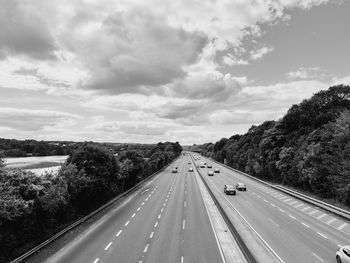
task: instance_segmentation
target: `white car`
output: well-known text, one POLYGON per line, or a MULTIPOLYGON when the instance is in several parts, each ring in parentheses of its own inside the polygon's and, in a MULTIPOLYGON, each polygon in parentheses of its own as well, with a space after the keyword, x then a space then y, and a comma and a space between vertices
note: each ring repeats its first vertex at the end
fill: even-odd
POLYGON ((346 246, 344 246, 339 248, 336 253, 336 259, 338 263, 350 263, 350 245, 346 246))

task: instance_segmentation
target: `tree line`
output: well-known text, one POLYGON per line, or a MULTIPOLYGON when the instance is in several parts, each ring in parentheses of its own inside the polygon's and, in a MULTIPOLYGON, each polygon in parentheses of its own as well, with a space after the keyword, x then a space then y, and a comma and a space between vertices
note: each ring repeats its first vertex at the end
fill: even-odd
POLYGON ((95 209, 114 197, 132 187, 140 181, 146 178, 169 163, 181 154, 182 148, 179 143, 166 142, 145 147, 138 151, 132 150, 125 150, 120 152, 117 157, 112 150, 101 146, 88 143, 82 144, 79 148, 72 151, 67 160, 62 166, 57 174, 48 173, 39 177, 26 170, 6 168, 0 158, 0 262, 5 262, 23 253, 67 226, 95 209))
POLYGON ((318 92, 311 98, 291 107, 281 120, 274 121, 267 121, 257 126, 252 126, 245 135, 234 135, 229 138, 224 138, 214 143, 207 143, 199 146, 204 155, 211 157, 220 162, 225 162, 231 167, 268 181, 293 187, 341 205, 350 205, 350 86, 343 85, 331 86, 328 90, 318 92))

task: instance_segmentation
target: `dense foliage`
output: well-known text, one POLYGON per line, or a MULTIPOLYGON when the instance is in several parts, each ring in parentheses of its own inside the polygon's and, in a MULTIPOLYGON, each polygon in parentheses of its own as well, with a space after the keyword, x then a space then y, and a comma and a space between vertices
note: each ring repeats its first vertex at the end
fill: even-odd
POLYGON ((328 198, 350 206, 350 86, 339 85, 317 93, 311 98, 291 107, 283 118, 277 121, 267 121, 258 126, 252 126, 245 135, 235 135, 228 139, 224 138, 214 144, 210 143, 201 146, 203 153, 221 162, 226 162, 229 166, 263 179, 297 188, 311 193, 323 198, 328 198))
POLYGON ((117 195, 130 188, 140 181, 166 165, 179 155, 182 150, 181 146, 177 143, 166 142, 155 145, 149 145, 147 151, 125 150, 119 153, 117 159, 112 150, 93 144, 87 143, 72 151, 66 163, 62 166, 57 175, 47 174, 39 177, 30 172, 19 169, 9 169, 3 166, 0 157, 0 262, 8 261, 12 257, 17 256, 51 236, 72 222, 80 218, 117 195), (142 152, 148 152, 147 157, 141 155, 142 152))

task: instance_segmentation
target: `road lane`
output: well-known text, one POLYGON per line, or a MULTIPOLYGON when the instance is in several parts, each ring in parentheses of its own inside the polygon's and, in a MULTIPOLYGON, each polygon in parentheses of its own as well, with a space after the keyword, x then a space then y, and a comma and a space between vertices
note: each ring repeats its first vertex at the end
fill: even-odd
POLYGON ((184 157, 175 162, 178 167, 178 173, 171 173, 172 167, 168 168, 140 190, 132 195, 125 201, 111 209, 103 218, 61 250, 47 260, 46 262, 85 262, 126 262, 150 262, 154 263, 179 262, 222 262, 219 250, 196 181, 192 179, 188 171, 188 158, 184 157))
MULTIPOLYGON (((213 164, 213 168, 220 166, 221 173, 217 174, 213 177, 206 176, 207 168, 201 169, 207 182, 221 194, 224 184, 234 184, 239 181, 247 184, 248 192, 238 192, 238 196, 227 196, 228 200, 234 205, 257 231, 273 248, 282 258, 286 262, 321 262, 320 258, 326 262, 333 262, 336 249, 338 248, 338 244, 342 245, 349 241, 349 235, 336 229, 331 225, 336 223, 338 227, 345 224, 339 219, 334 220, 327 215, 327 221, 323 222, 310 215, 316 208, 313 207, 298 200, 294 205, 290 205, 294 199, 277 191, 274 193, 269 189, 260 183, 206 159, 208 162, 213 164)), ((201 157, 197 164, 205 158, 201 157)))

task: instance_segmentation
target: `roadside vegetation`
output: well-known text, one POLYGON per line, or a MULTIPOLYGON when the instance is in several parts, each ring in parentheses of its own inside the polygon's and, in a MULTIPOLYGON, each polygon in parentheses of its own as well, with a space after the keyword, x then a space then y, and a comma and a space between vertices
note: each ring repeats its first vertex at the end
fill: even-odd
POLYGON ((245 135, 234 135, 229 138, 223 138, 215 143, 209 143, 199 146, 205 155, 223 163, 225 161, 229 166, 259 178, 273 182, 293 187, 323 199, 327 199, 334 203, 350 206, 350 86, 338 85, 317 93, 311 98, 291 107, 283 118, 277 121, 267 121, 258 126, 252 126, 245 135))
POLYGON ((180 155, 182 148, 178 143, 165 142, 152 145, 139 147, 138 151, 125 149, 119 152, 117 158, 112 150, 101 146, 88 143, 83 144, 77 149, 72 151, 66 162, 61 168, 57 175, 48 173, 39 177, 28 171, 17 169, 6 168, 0 157, 0 262, 6 262, 28 250, 48 238, 62 229, 133 186, 163 167, 180 155))

